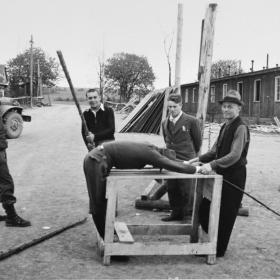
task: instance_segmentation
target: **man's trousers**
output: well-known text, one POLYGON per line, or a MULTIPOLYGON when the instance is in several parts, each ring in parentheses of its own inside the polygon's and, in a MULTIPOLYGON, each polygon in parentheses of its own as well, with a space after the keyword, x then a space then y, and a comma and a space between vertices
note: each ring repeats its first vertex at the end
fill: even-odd
POLYGON ((84 164, 84 171, 86 179, 88 192, 91 206, 92 216, 100 236, 104 239, 105 231, 105 223, 106 213, 107 201, 105 197, 106 193, 106 179, 108 172, 108 167, 106 157, 102 151, 98 151, 94 154, 90 153, 85 157, 84 164))
MULTIPOLYGON (((219 175, 223 175, 224 180, 222 186, 221 203, 219 220, 219 224, 217 246, 217 256, 224 256, 229 242, 231 233, 237 216, 239 207, 243 196, 242 192, 236 189, 228 183, 225 181, 227 181, 235 185, 244 190, 245 186, 246 178, 246 167, 244 166, 234 170, 229 170, 219 175)), ((203 198, 199 211, 199 220, 202 227, 205 232, 208 232, 208 227, 210 206, 210 202, 207 198, 203 198)))
POLYGON ((2 202, 2 204, 8 205, 16 203, 16 199, 14 195, 14 183, 11 175, 10 174, 9 169, 7 163, 7 159, 6 152, 7 151, 4 150, 0 151, 0 202, 2 202))

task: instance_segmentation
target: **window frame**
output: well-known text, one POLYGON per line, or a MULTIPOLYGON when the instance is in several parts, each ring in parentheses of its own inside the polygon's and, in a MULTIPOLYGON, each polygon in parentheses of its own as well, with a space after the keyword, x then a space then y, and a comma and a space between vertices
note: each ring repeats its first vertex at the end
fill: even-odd
POLYGON ((260 79, 255 79, 254 82, 254 91, 253 102, 260 102, 262 89, 262 80, 260 79), (258 81, 260 81, 260 87, 259 96, 259 100, 256 100, 256 86, 258 81))
POLYGON ((210 86, 210 103, 215 103, 216 99, 216 88, 213 84, 213 86, 210 86), (214 90, 214 94, 211 93, 213 93, 212 90, 213 88, 214 90), (214 97, 214 100, 211 98, 214 97))
POLYGON ((185 103, 188 103, 189 97, 188 99, 189 95, 188 97, 189 93, 189 89, 187 87, 185 90, 185 103))
POLYGON ((237 81, 237 90, 239 93, 241 97, 242 102, 244 99, 243 92, 244 94, 244 85, 243 81, 239 81, 238 83, 237 81), (239 84, 242 84, 242 93, 240 93, 239 88, 239 84))
POLYGON ((275 93, 274 97, 274 101, 276 102, 280 102, 280 76, 275 76, 274 82, 275 81, 274 93, 275 93), (276 80, 279 80, 279 87, 278 85, 279 89, 279 97, 277 100, 277 85, 276 80))
POLYGON ((228 92, 228 85, 226 82, 224 85, 223 83, 222 97, 223 99, 225 97, 227 92, 228 92), (225 88, 226 85, 226 91, 224 90, 225 88))
POLYGON ((196 88, 194 87, 192 91, 192 103, 195 103, 195 94, 196 88))

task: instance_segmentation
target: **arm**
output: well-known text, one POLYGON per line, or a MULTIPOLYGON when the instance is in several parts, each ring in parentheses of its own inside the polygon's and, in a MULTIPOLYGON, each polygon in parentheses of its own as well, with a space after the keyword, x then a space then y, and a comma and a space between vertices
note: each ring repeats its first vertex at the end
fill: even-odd
POLYGON ((166 157, 161 155, 160 153, 153 151, 151 155, 149 164, 151 164, 155 167, 162 168, 172 171, 182 173, 192 174, 196 172, 197 170, 197 168, 193 166, 188 164, 184 164, 183 162, 175 161, 177 160, 172 160, 166 157))
MULTIPOLYGON (((87 147, 87 143, 85 131, 83 124, 82 123, 81 131, 82 137, 85 144, 87 147)), ((85 112, 83 112, 84 118, 85 116, 85 112)))
POLYGON ((109 138, 113 133, 114 135, 115 129, 115 123, 114 110, 113 112, 112 108, 107 108, 108 112, 107 110, 108 113, 106 117, 108 118, 107 120, 108 126, 101 131, 97 133, 95 133, 95 137, 98 139, 104 139, 109 138))
POLYGON ((216 160, 213 160, 210 164, 212 168, 212 169, 216 169, 217 165, 218 166, 222 168, 227 168, 231 166, 237 162, 240 158, 245 144, 247 141, 247 129, 245 125, 240 125, 237 129, 234 135, 234 138, 231 146, 231 150, 228 154, 223 157, 216 160))
POLYGON ((198 153, 200 149, 202 142, 201 131, 199 121, 196 119, 191 122, 191 129, 190 133, 192 138, 196 154, 197 153, 198 153))
POLYGON ((201 161, 203 163, 207 163, 215 159, 216 155, 217 145, 217 139, 216 141, 210 150, 206 153, 200 156, 199 157, 199 161, 201 161))

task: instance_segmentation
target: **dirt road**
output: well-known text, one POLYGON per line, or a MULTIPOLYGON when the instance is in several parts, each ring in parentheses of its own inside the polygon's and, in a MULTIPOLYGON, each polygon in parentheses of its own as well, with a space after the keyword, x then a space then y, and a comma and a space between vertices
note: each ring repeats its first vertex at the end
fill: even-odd
MULTIPOLYGON (((95 238, 91 219, 83 224, 0 262, 0 279, 108 279, 187 278, 280 278, 280 219, 245 197, 244 204, 250 208, 250 217, 238 217, 227 254, 213 266, 206 265, 204 259, 191 256, 183 257, 132 257, 128 263, 114 263, 105 268, 96 252, 95 238)), ((16 184, 17 208, 19 213, 32 221, 33 226, 25 229, 7 228, 0 222, 0 252, 11 247, 43 235, 47 232, 56 229, 87 216, 88 200, 82 168, 82 162, 86 151, 80 135, 80 122, 75 106, 61 104, 50 107, 36 108, 28 111, 32 116, 32 122, 25 124, 23 134, 19 139, 9 140, 8 163, 16 184)), ((280 188, 279 177, 280 136, 253 134, 249 155, 248 176, 247 188, 249 192, 279 211, 280 188)), ((152 213, 133 209, 134 200, 141 192, 138 186, 142 182, 134 182, 133 186, 125 186, 122 196, 122 201, 125 205, 121 213, 134 220, 136 212, 146 220, 152 213)), ((117 138, 126 138, 138 140, 148 140, 161 145, 162 139, 156 136, 133 135, 117 135, 117 138)), ((158 213, 159 217, 164 214, 158 213)))

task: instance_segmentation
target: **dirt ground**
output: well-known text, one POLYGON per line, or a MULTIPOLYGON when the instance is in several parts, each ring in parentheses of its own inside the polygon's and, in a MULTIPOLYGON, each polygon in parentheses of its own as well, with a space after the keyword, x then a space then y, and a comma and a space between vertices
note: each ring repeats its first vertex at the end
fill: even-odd
MULTIPOLYGON (((113 263, 107 267, 102 265, 96 249, 96 238, 94 234, 92 221, 89 216, 85 223, 1 261, 0 266, 0 279, 160 279, 207 278, 280 278, 280 219, 247 197, 244 197, 243 204, 249 207, 250 217, 238 217, 226 256, 217 260, 217 264, 211 266, 206 264, 204 258, 189 256, 165 256, 131 257, 128 263, 113 263)), ((67 104, 57 104, 51 107, 34 108, 27 111, 32 117, 32 123, 26 123, 21 138, 14 140, 9 140, 8 163, 16 185, 17 207, 19 213, 32 221, 33 227, 21 229, 7 228, 0 222, 0 253, 46 234, 51 231, 62 227, 88 216, 88 200, 82 166, 82 162, 86 151, 80 135, 80 121, 75 106, 67 104)), ((279 178, 280 146, 280 135, 259 134, 253 133, 248 158, 248 168, 247 191, 279 212, 280 186, 279 178)), ((144 191, 146 183, 139 181, 123 187, 119 204, 121 218, 131 221, 140 218, 149 224, 150 219, 158 221, 165 213, 161 212, 141 211, 134 208, 135 199, 144 191)), ((117 134, 117 139, 147 140, 159 145, 163 144, 162 138, 158 136, 138 134, 117 134)), ((204 140, 204 152, 208 147, 207 133, 204 140)), ((116 115, 118 125, 121 117, 116 115)), ((213 133, 211 141, 216 137, 213 133)))

